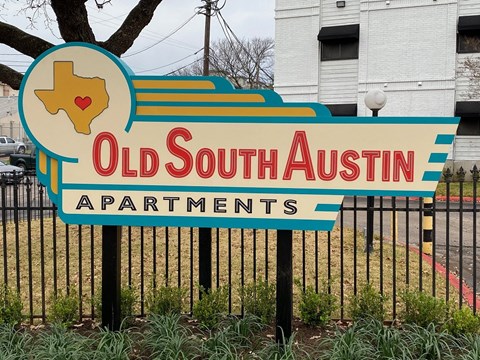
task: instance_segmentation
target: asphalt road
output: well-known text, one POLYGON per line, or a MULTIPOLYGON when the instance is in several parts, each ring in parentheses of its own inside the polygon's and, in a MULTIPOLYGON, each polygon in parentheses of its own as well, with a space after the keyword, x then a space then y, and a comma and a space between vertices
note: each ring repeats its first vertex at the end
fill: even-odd
MULTIPOLYGON (((448 261, 450 271, 460 276, 472 289, 476 281, 476 291, 480 291, 480 248, 473 242, 477 241, 480 245, 480 205, 476 206, 476 216, 473 211, 474 207, 472 203, 459 203, 449 202, 449 212, 446 211, 447 204, 443 202, 435 202, 436 209, 434 217, 434 243, 436 260, 446 267, 448 261), (474 275, 474 260, 478 264, 474 275), (474 234, 474 221, 476 221, 476 234, 474 234), (462 212, 459 211, 462 206, 462 212)), ((417 247, 422 238, 421 223, 422 219, 419 215, 419 200, 409 200, 407 212, 407 202, 403 199, 396 199, 395 204, 397 218, 396 222, 397 228, 396 233, 397 242, 406 243, 408 238, 409 243, 417 247), (407 224, 407 214, 408 212, 408 227, 407 224)), ((392 227, 392 200, 388 198, 383 198, 383 238, 391 241, 393 232, 392 227)), ((366 225, 366 210, 360 210, 356 212, 358 230, 363 231, 366 225)), ((344 226, 353 228, 355 215, 353 210, 344 210, 344 226)), ((376 210, 374 224, 374 234, 380 236, 380 213, 376 210)), ((343 205, 347 209, 354 206, 354 197, 345 197, 343 205)), ((358 197, 355 206, 366 209, 366 197, 358 197)), ((380 198, 376 198, 375 207, 380 207, 380 198)), ((339 224, 339 216, 336 223, 339 224)))

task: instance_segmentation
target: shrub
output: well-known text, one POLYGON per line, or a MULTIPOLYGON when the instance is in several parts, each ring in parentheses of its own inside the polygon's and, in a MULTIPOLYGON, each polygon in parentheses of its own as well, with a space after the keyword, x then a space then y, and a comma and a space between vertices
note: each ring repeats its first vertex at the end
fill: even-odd
POLYGON ((216 327, 225 314, 228 308, 228 287, 223 286, 216 289, 211 289, 208 293, 201 287, 201 299, 194 304, 193 311, 194 316, 205 328, 212 329, 216 327))
MULTIPOLYGON (((129 320, 133 317, 134 313, 134 308, 135 304, 138 300, 138 296, 136 292, 133 288, 129 286, 121 287, 120 294, 120 303, 122 319, 125 320, 125 319, 129 320)), ((101 289, 95 296, 92 300, 95 310, 95 314, 98 319, 102 319, 102 293, 101 289)))
POLYGON ((349 309, 350 315, 354 321, 365 319, 370 319, 372 318, 377 320, 383 322, 385 315, 385 311, 384 306, 386 299, 386 297, 373 288, 372 284, 367 284, 361 288, 357 295, 354 295, 351 300, 349 305, 349 309))
POLYGON ((147 311, 151 314, 159 315, 176 314, 180 314, 182 310, 185 297, 187 293, 186 289, 182 288, 165 286, 159 286, 155 287, 152 285, 148 290, 145 297, 147 311))
POLYGON ((78 295, 75 289, 71 288, 69 293, 63 294, 60 290, 56 297, 52 295, 50 309, 49 320, 55 323, 61 324, 67 327, 71 326, 76 321, 78 314, 79 306, 79 302, 78 295))
POLYGON ((23 319, 22 313, 23 307, 20 296, 18 292, 14 291, 4 284, 0 289, 0 325, 3 324, 11 326, 18 325, 23 319))
POLYGON ((301 320, 308 325, 321 326, 325 326, 329 323, 332 314, 336 307, 336 300, 334 296, 328 293, 328 287, 325 283, 317 294, 312 286, 308 286, 301 294, 301 299, 299 307, 301 320))
POLYGON ((432 323, 436 327, 443 324, 445 322, 448 311, 448 305, 441 299, 439 299, 420 291, 405 291, 399 296, 403 302, 403 310, 401 310, 399 316, 402 321, 407 324, 415 324, 421 327, 426 327, 432 323))
POLYGON ((457 336, 467 334, 478 334, 480 330, 480 317, 478 314, 474 314, 472 310, 468 307, 463 307, 459 309, 457 308, 451 310, 448 319, 444 325, 444 329, 450 333, 457 336))
POLYGON ((263 324, 270 324, 274 318, 275 312, 275 305, 276 301, 275 296, 275 284, 269 284, 261 279, 257 281, 246 285, 241 290, 241 298, 243 303, 244 309, 247 314, 251 314, 259 318, 263 324))

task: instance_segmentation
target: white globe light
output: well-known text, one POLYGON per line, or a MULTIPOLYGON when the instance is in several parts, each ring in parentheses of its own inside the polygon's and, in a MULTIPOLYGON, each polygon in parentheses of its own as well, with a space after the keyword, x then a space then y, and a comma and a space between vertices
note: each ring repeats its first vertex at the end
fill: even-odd
POLYGON ((382 90, 378 89, 372 89, 367 92, 367 93, 365 97, 365 103, 367 107, 371 110, 378 110, 382 109, 385 105, 387 100, 387 98, 385 94, 382 90))

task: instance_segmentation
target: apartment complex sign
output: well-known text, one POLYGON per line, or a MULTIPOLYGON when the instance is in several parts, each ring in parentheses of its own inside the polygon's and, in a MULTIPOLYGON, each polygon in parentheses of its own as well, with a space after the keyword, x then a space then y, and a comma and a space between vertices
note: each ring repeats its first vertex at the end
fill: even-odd
POLYGON ((95 46, 78 43, 70 43, 53 48, 38 58, 27 71, 22 85, 19 105, 22 122, 38 151, 38 177, 48 188, 50 197, 58 205, 60 217, 67 223, 114 225, 147 225, 331 230, 344 195, 431 196, 435 189, 458 123, 458 118, 381 118, 332 117, 326 106, 315 103, 283 103, 279 95, 269 90, 236 90, 225 79, 213 77, 136 76, 115 56, 95 46))

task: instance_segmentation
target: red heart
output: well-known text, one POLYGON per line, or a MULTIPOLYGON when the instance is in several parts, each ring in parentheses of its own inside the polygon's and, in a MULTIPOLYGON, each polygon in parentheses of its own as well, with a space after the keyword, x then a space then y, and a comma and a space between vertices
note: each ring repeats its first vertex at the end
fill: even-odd
POLYGON ((86 109, 87 107, 91 105, 92 101, 90 97, 89 96, 83 97, 77 96, 74 101, 75 103, 82 111, 86 109))

